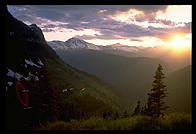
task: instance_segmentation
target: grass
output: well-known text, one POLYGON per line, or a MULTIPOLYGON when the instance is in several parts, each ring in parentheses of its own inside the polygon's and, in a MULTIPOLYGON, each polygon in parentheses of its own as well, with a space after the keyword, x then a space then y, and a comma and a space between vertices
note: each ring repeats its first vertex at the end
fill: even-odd
POLYGON ((147 116, 134 116, 126 118, 120 118, 116 120, 108 119, 104 119, 100 117, 90 117, 89 119, 85 120, 72 120, 69 122, 58 121, 54 122, 49 122, 45 125, 40 126, 39 130, 177 130, 181 129, 186 130, 191 130, 192 120, 190 119, 192 119, 191 115, 184 113, 172 113, 167 115, 166 115, 157 119, 152 119, 151 117, 147 116))
POLYGON ((184 113, 180 113, 181 112, 177 113, 172 113, 167 115, 163 118, 159 119, 161 125, 161 129, 174 130, 182 130, 191 129, 192 127, 192 115, 184 113))

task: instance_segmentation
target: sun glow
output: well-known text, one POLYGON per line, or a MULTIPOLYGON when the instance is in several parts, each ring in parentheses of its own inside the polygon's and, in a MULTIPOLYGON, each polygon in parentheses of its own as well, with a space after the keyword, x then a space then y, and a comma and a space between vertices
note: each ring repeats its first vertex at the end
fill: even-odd
POLYGON ((176 38, 172 40, 171 45, 176 48, 179 49, 181 49, 188 46, 185 44, 186 42, 184 39, 180 38, 176 38))
POLYGON ((172 47, 173 51, 178 52, 182 52, 188 50, 186 49, 190 49, 191 45, 190 38, 189 40, 183 37, 175 37, 169 42, 169 46, 172 47))

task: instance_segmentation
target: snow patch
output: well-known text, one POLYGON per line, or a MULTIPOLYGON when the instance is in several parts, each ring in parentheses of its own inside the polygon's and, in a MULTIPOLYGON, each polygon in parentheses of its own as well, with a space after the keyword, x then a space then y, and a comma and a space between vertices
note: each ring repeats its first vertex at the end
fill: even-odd
POLYGON ((38 60, 40 61, 36 62, 43 66, 44 65, 40 59, 38 60))
POLYGON ((32 72, 29 72, 28 77, 27 77, 24 79, 29 81, 31 79, 31 75, 32 76, 34 75, 30 73, 32 72))
POLYGON ((8 85, 11 86, 13 85, 13 82, 8 82, 8 85))
POLYGON ((15 73, 15 78, 20 81, 20 77, 21 78, 24 76, 18 73, 15 73))
POLYGON ((22 90, 22 92, 29 92, 29 90, 22 90))
POLYGON ((35 63, 31 61, 31 58, 30 61, 25 59, 26 64, 28 64, 32 66, 37 66, 35 67, 42 68, 36 64, 35 63))
POLYGON ((14 32, 10 32, 10 36, 13 36, 14 34, 14 32))
POLYGON ((25 107, 27 108, 23 108, 26 110, 33 108, 31 107, 25 107))
POLYGON ((70 90, 74 90, 74 88, 70 88, 69 90, 72 91, 70 90))
POLYGON ((74 90, 74 88, 70 88, 68 89, 66 88, 61 91, 63 92, 67 92, 69 89, 70 91, 74 90))
POLYGON ((38 76, 35 76, 35 80, 39 81, 39 80, 38 76))
POLYGON ((67 89, 63 89, 62 92, 67 92, 68 90, 67 89))
POLYGON ((31 80, 32 76, 35 77, 35 80, 39 80, 38 76, 36 76, 30 72, 29 71, 28 77, 23 78, 28 81, 31 80))
POLYGON ((14 77, 15 72, 14 72, 10 69, 8 69, 8 71, 7 76, 14 77))
POLYGON ((20 77, 21 78, 24 76, 20 74, 11 70, 12 69, 8 69, 8 71, 7 76, 16 78, 16 79, 20 81, 20 77))
POLYGON ((82 88, 81 91, 84 91, 85 89, 86 88, 82 88))

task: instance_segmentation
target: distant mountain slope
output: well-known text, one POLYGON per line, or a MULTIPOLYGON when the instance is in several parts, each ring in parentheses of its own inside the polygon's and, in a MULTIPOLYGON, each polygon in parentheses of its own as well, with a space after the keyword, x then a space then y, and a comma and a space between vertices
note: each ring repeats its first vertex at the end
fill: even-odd
MULTIPOLYGON (((166 85, 167 91, 167 97, 163 100, 165 100, 167 106, 169 106, 169 108, 165 111, 168 112, 181 112, 192 113, 192 65, 188 65, 190 66, 187 66, 171 73, 166 75, 165 70, 163 66, 163 72, 165 75, 164 84, 166 85)), ((140 100, 144 103, 146 103, 147 99, 148 98, 147 93, 149 93, 151 88, 152 88, 152 81, 147 83, 140 87, 143 89, 143 96, 140 98, 138 99, 140 100)))
POLYGON ((53 49, 49 47, 45 41, 42 31, 34 24, 29 26, 14 18, 6 9, 6 38, 6 76, 5 80, 6 96, 6 124, 7 128, 23 129, 28 128, 43 121, 42 118, 45 117, 49 118, 54 115, 47 116, 48 114, 54 110, 59 109, 59 113, 55 113, 57 120, 67 120, 67 118, 77 118, 83 113, 84 118, 94 114, 101 114, 106 110, 119 110, 119 98, 112 92, 113 88, 94 76, 88 74, 80 71, 66 64, 58 57, 53 49), (51 99, 51 103, 47 101, 51 99), (46 109, 54 107, 54 109, 46 109), (48 112, 44 112, 45 110, 49 110, 48 112), (53 104, 53 107, 49 106, 53 104), (92 102, 87 103, 88 101, 92 102))
MULTIPOLYGON (((57 54, 66 62, 72 66, 77 68, 81 70, 97 76, 106 82, 112 85, 117 88, 117 93, 123 95, 120 97, 124 99, 123 103, 127 103, 127 105, 131 105, 135 103, 138 99, 143 98, 142 101, 145 101, 150 88, 157 65, 160 63, 163 65, 164 71, 167 77, 166 78, 169 90, 171 87, 171 94, 177 90, 176 88, 181 84, 171 83, 177 80, 182 84, 179 88, 180 94, 185 91, 182 87, 186 86, 189 91, 192 88, 188 88, 187 84, 191 84, 187 81, 183 81, 187 83, 180 82, 180 78, 182 80, 187 77, 183 77, 181 76, 174 78, 171 81, 167 79, 171 79, 169 74, 173 72, 177 71, 183 67, 191 64, 191 54, 190 56, 191 51, 188 50, 180 56, 176 53, 172 53, 168 48, 157 47, 151 48, 135 47, 123 46, 120 44, 113 44, 115 45, 103 46, 99 46, 99 51, 95 50, 86 48, 80 49, 70 49, 64 50, 62 49, 56 50, 57 54), (123 50, 127 48, 131 49, 128 52, 123 50), (155 58, 148 58, 153 57, 155 58)), ((171 107, 170 111, 176 111, 190 111, 190 105, 183 104, 180 106, 175 105, 174 99, 172 100, 169 95, 169 100, 171 107), (181 109, 184 108, 184 110, 181 109)), ((183 102, 189 102, 185 98, 189 98, 187 93, 183 102)), ((58 42, 57 44, 54 46, 58 46, 58 42)))
POLYGON ((186 112, 191 113, 192 111, 192 66, 187 66, 187 67, 180 69, 166 76, 166 80, 165 80, 168 90, 168 101, 170 107, 169 110, 170 111, 174 112, 172 111, 186 112))
POLYGON ((67 63, 76 68, 89 73, 95 75, 103 80, 109 84, 117 88, 117 93, 123 95, 121 96, 122 98, 122 99, 129 98, 128 102, 130 103, 134 103, 136 98, 140 98, 140 97, 143 93, 143 89, 139 88, 144 84, 153 81, 150 79, 154 76, 154 71, 159 63, 161 63, 166 67, 164 68, 168 69, 166 65, 161 61, 156 59, 141 57, 133 58, 120 56, 109 54, 104 53, 100 51, 90 50, 68 50, 64 53, 59 54, 62 59, 67 63))

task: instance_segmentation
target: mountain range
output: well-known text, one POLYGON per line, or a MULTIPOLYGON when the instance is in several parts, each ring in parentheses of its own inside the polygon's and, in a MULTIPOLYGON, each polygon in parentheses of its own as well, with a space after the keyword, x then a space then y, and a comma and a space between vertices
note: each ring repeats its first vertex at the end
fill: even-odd
POLYGON ((105 53, 122 56, 127 57, 142 57, 155 58, 163 61, 169 65, 170 67, 170 72, 180 69, 187 66, 191 64, 191 49, 187 49, 187 50, 180 53, 174 53, 171 48, 172 47, 164 46, 147 47, 139 46, 133 46, 123 45, 119 43, 114 44, 110 45, 102 46, 104 45, 97 45, 90 43, 87 42, 81 39, 74 37, 73 37, 64 42, 62 41, 49 41, 47 42, 49 46, 50 46, 56 51, 58 55, 62 53, 64 53, 65 50, 84 50, 84 49, 100 51, 105 53))
MULTIPOLYGON (((185 102, 190 102, 190 100, 184 99, 182 105, 179 106, 175 105, 174 100, 172 96, 173 92, 177 92, 178 89, 180 95, 183 92, 187 92, 184 98, 190 98, 190 94, 188 94, 192 88, 188 84, 192 80, 182 71, 178 71, 191 65, 189 51, 184 58, 174 57, 172 53, 168 49, 160 47, 146 47, 128 46, 124 46, 120 44, 116 44, 105 46, 100 46, 92 44, 77 38, 72 38, 67 41, 63 42, 60 41, 61 44, 59 48, 58 42, 52 44, 49 41, 48 43, 66 63, 78 69, 94 75, 98 77, 106 82, 116 88, 116 92, 120 97, 123 104, 133 110, 135 102, 140 99, 145 101, 151 85, 156 68, 159 63, 163 65, 165 76, 166 74, 166 84, 167 82, 169 92, 171 92, 171 96, 168 97, 169 103, 171 109, 168 111, 180 111, 191 112, 190 107, 187 108, 185 102), (180 82, 179 78, 182 80, 181 84, 185 86, 178 86, 172 82, 175 80, 180 82), (179 72, 180 77, 176 77, 175 72, 179 72), (78 47, 71 47, 73 44, 78 47), (171 82, 171 77, 174 77, 172 81, 171 82), (184 77, 187 79, 183 82, 184 77), (62 46, 66 46, 65 50, 62 46), (91 47, 86 47, 89 45, 91 47), (71 43, 69 43, 71 39, 71 43)), ((192 70, 188 69, 187 73, 190 74, 192 70)), ((175 102, 176 100, 180 101, 180 98, 176 98, 175 102)))

